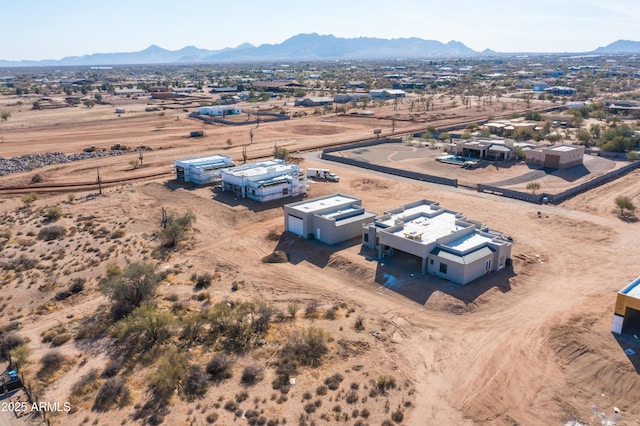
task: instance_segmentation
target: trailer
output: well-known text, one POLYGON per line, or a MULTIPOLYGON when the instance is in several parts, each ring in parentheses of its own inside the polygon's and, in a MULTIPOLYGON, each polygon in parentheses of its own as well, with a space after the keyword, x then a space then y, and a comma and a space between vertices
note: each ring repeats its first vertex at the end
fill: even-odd
POLYGON ((309 168, 307 171, 307 176, 315 179, 319 179, 328 181, 339 182, 340 179, 338 175, 330 172, 330 170, 326 169, 309 168))

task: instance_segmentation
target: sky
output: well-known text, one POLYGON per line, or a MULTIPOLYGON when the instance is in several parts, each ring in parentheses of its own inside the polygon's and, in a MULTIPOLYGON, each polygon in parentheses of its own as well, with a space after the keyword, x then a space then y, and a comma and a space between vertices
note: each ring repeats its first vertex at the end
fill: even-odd
POLYGON ((1 23, 0 28, 0 60, 30 60, 51 59, 95 53, 132 52, 142 50, 153 44, 173 51, 189 45, 212 50, 237 46, 245 42, 255 45, 280 43, 292 36, 301 33, 332 34, 337 37, 369 37, 390 38, 413 37, 444 42, 456 40, 479 52, 487 48, 500 52, 587 52, 621 39, 640 41, 640 0, 339 0, 305 1, 277 0, 209 1, 127 0, 4 0, 0 6, 1 23))

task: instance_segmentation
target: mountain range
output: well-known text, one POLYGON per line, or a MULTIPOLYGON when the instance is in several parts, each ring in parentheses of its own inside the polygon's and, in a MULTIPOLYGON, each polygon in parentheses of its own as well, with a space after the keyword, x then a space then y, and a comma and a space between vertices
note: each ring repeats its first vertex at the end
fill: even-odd
MULTIPOLYGON (((57 60, 53 59, 16 61, 0 60, 0 67, 39 66, 81 66, 149 64, 240 62, 248 62, 308 60, 351 59, 385 59, 396 58, 400 59, 446 57, 470 57, 504 55, 489 49, 479 53, 458 41, 442 42, 417 38, 408 38, 386 39, 366 37, 352 38, 341 38, 330 35, 321 35, 313 33, 296 35, 279 44, 265 44, 258 46, 245 43, 233 48, 226 48, 218 50, 201 49, 194 46, 189 46, 173 51, 153 45, 139 52, 103 53, 66 57, 57 60)), ((640 41, 619 40, 608 45, 587 53, 604 54, 627 53, 640 53, 640 41)))

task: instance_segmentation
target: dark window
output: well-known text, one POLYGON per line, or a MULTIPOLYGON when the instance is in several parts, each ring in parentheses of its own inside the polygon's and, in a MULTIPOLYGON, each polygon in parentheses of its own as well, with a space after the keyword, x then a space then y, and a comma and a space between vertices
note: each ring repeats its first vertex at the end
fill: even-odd
POLYGON ((368 234, 364 234, 364 241, 365 243, 369 241, 369 236, 368 234))
POLYGON ((440 264, 440 265, 439 269, 441 273, 446 274, 447 272, 447 264, 441 263, 440 264))
POLYGON ((432 259, 430 259, 430 264, 433 265, 434 264, 434 260, 432 259))

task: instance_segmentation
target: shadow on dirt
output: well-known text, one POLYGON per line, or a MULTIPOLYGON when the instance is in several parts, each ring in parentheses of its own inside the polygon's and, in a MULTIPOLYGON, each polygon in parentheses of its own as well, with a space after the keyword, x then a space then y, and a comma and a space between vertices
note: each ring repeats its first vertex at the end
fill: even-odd
MULTIPOLYGON (((511 266, 498 272, 492 272, 464 286, 453 283, 435 276, 421 275, 421 261, 418 257, 399 252, 378 263, 375 276, 375 282, 381 286, 380 291, 393 291, 422 305, 426 305, 437 292, 443 293, 455 299, 457 303, 448 303, 446 310, 456 313, 461 313, 473 310, 469 305, 473 304, 481 295, 494 288, 498 289, 502 293, 506 293, 511 290, 510 279, 516 275, 511 266)), ((374 251, 365 249, 369 258, 375 256, 374 251)))
POLYGON ((640 374, 640 343, 639 334, 631 334, 627 333, 621 334, 617 334, 613 333, 613 336, 623 352, 625 353, 630 362, 634 368, 637 374, 640 374))

